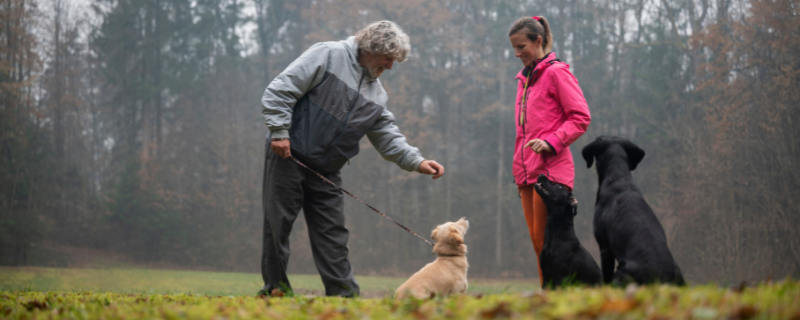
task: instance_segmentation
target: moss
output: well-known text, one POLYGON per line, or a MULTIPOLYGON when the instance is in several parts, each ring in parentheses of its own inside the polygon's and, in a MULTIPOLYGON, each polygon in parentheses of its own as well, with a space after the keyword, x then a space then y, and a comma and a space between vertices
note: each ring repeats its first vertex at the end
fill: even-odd
POLYGON ((89 318, 118 319, 150 318, 167 319, 211 319, 216 318, 239 319, 276 318, 285 319, 481 319, 502 318, 525 319, 629 319, 633 318, 668 319, 692 318, 697 319, 788 319, 800 316, 800 284, 792 279, 772 284, 764 284, 739 290, 711 285, 680 287, 657 285, 623 289, 607 287, 593 288, 572 287, 564 289, 519 293, 476 296, 466 295, 420 301, 416 300, 317 298, 300 295, 289 298, 259 298, 252 296, 212 296, 189 294, 127 294, 103 292, 70 292, 0 291, 0 317, 7 319, 49 318, 54 319, 85 319, 89 318))

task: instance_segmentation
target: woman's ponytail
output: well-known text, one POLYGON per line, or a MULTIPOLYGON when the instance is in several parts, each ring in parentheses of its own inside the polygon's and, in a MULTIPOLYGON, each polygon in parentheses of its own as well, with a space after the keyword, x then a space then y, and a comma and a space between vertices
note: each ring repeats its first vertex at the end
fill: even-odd
POLYGON ((545 54, 551 51, 553 42, 549 24, 545 18, 540 16, 535 16, 533 17, 523 17, 514 22, 511 27, 508 34, 509 37, 519 32, 523 32, 531 41, 535 41, 538 37, 542 36, 542 48, 545 54))
POLYGON ((543 29, 543 40, 542 47, 544 51, 544 53, 548 53, 551 52, 553 42, 549 24, 545 17, 539 17, 538 21, 542 25, 543 29))

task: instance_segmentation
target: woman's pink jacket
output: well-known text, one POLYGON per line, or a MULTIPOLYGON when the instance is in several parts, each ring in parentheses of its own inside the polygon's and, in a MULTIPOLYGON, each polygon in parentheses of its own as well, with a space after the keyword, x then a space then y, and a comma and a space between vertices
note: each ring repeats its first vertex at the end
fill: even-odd
POLYGON ((525 83, 529 68, 524 69, 517 75, 518 85, 515 114, 515 122, 517 129, 513 167, 513 172, 516 184, 521 187, 535 183, 538 176, 543 173, 552 181, 566 185, 572 188, 574 183, 574 162, 569 146, 586 132, 591 120, 590 112, 582 91, 577 80, 571 73, 567 64, 556 60, 555 53, 551 52, 535 65, 529 82, 524 107, 522 103, 525 83), (537 138, 547 141, 555 152, 537 154, 530 148, 522 149, 527 142, 537 138), (521 112, 525 117, 521 120, 521 112))

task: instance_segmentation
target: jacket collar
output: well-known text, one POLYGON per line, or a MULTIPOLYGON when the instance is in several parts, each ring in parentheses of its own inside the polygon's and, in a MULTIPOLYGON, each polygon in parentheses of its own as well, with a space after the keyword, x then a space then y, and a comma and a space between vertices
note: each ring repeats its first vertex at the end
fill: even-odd
POLYGON ((522 80, 524 81, 532 69, 537 77, 556 60, 557 60, 555 52, 549 52, 541 59, 534 61, 534 65, 531 67, 525 67, 520 71, 516 77, 516 79, 522 80))
POLYGON ((355 41, 355 36, 351 36, 345 40, 339 41, 343 44, 347 51, 351 65, 351 67, 359 71, 360 74, 364 74, 366 78, 365 79, 371 82, 377 80, 377 79, 369 76, 369 73, 367 73, 367 69, 358 63, 358 47, 355 41))

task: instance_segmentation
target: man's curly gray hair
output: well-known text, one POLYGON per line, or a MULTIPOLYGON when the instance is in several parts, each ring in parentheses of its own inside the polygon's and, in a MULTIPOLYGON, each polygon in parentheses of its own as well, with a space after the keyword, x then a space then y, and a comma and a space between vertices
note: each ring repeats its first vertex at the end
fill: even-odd
POLYGON ((359 51, 365 50, 371 53, 386 54, 400 62, 405 61, 410 51, 410 43, 408 35, 404 33, 398 25, 391 21, 383 20, 374 22, 355 33, 355 41, 358 47, 359 51))

